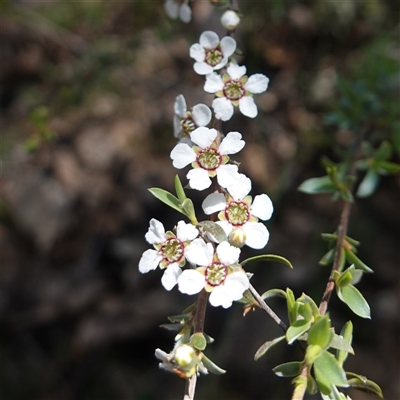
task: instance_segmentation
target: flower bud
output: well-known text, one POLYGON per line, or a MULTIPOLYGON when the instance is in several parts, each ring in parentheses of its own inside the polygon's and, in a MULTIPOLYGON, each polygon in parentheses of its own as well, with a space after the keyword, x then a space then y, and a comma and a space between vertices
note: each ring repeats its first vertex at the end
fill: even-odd
POLYGON ((240 21, 240 19, 238 15, 235 11, 231 10, 226 10, 228 11, 225 11, 221 18, 221 23, 224 28, 228 30, 235 30, 238 25, 240 21))
POLYGON ((237 228, 239 229, 234 229, 229 235, 228 240, 230 245, 240 248, 244 246, 246 239, 246 235, 243 229, 237 228))
POLYGON ((176 364, 180 366, 181 367, 186 367, 192 364, 195 360, 196 354, 195 355, 195 350, 190 346, 185 344, 180 346, 175 350, 175 357, 174 357, 176 364))

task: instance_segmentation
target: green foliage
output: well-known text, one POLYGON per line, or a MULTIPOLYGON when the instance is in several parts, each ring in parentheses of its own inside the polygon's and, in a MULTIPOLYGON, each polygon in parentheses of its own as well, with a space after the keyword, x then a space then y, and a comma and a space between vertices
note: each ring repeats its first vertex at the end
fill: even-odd
POLYGON ((201 332, 197 332, 193 334, 190 339, 189 344, 194 348, 201 351, 205 349, 207 345, 207 341, 203 333, 201 332))
POLYGON ((297 375, 300 373, 302 366, 302 362, 287 362, 289 363, 284 363, 279 365, 272 369, 277 376, 284 377, 292 377, 297 375))
POLYGON ((256 361, 262 356, 270 349, 278 343, 285 339, 285 336, 281 336, 277 338, 276 338, 271 341, 268 341, 261 345, 260 347, 255 354, 254 358, 256 361))
POLYGON ((363 318, 370 319, 370 308, 367 302, 360 292, 354 285, 348 284, 347 286, 341 287, 336 287, 337 294, 340 299, 357 315, 363 318))
POLYGON ((381 388, 374 382, 361 375, 356 374, 351 372, 346 372, 347 377, 348 379, 348 383, 350 387, 354 388, 374 394, 380 397, 381 398, 383 398, 383 394, 381 388))
POLYGON ((265 254, 263 255, 255 256, 248 258, 241 262, 242 267, 243 266, 251 262, 265 261, 268 262, 275 262, 287 265, 288 267, 293 268, 293 267, 289 260, 281 256, 270 254, 265 254))

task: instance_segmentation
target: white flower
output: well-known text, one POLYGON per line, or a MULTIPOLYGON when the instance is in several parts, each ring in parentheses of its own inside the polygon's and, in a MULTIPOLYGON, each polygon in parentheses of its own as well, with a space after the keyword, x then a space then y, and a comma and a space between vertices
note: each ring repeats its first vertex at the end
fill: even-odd
POLYGON ((154 246, 155 250, 149 249, 144 252, 139 262, 139 272, 146 273, 157 268, 158 265, 162 269, 166 269, 161 280, 162 284, 166 290, 171 290, 176 284, 178 278, 182 272, 181 269, 186 263, 185 252, 190 242, 198 236, 198 230, 191 224, 187 224, 183 221, 179 221, 177 225, 176 235, 169 231, 165 232, 163 224, 159 221, 155 219, 151 219, 149 229, 145 236, 146 240, 154 246))
POLYGON ((198 104, 193 107, 191 112, 187 111, 187 107, 185 99, 183 95, 178 95, 175 101, 174 108, 175 113, 174 120, 174 136, 179 139, 186 138, 190 138, 190 133, 196 129, 196 128, 206 126, 210 122, 212 115, 211 109, 204 104, 198 104))
POLYGON ((216 118, 226 122, 233 116, 234 106, 239 106, 239 110, 246 116, 252 118, 256 117, 258 112, 257 107, 254 102, 252 95, 264 92, 268 86, 269 80, 264 74, 254 74, 248 78, 245 74, 246 70, 246 66, 240 66, 230 63, 227 69, 227 74, 224 74, 223 77, 214 72, 206 76, 206 81, 203 89, 207 92, 216 94, 217 98, 213 100, 212 106, 214 110, 216 118))
POLYGON ((247 275, 237 264, 241 250, 232 246, 227 242, 223 242, 218 245, 215 255, 212 243, 206 243, 200 238, 195 240, 188 246, 187 257, 192 264, 201 265, 196 269, 188 269, 183 272, 178 279, 178 287, 181 292, 191 295, 198 293, 203 289, 211 293, 209 300, 214 307, 221 306, 226 309, 231 306, 233 301, 240 300, 245 290, 249 289, 249 281, 247 275))
POLYGON ((255 197, 252 203, 252 196, 247 196, 251 188, 251 180, 241 173, 240 177, 235 185, 230 186, 226 189, 230 194, 214 193, 207 196, 202 205, 205 214, 209 215, 219 211, 218 218, 221 220, 217 222, 224 230, 232 244, 240 247, 244 244, 255 249, 261 249, 266 245, 269 239, 269 232, 263 223, 258 222, 258 218, 262 220, 269 220, 273 212, 273 206, 271 200, 266 194, 262 194, 255 197))
POLYGON ((240 23, 240 19, 238 15, 235 11, 231 10, 226 10, 228 11, 225 11, 221 18, 221 23, 224 28, 230 31, 236 29, 237 25, 240 23))
POLYGON ((196 61, 193 67, 196 73, 201 75, 205 75, 222 68, 227 64, 229 57, 236 51, 236 42, 232 37, 228 36, 224 37, 220 42, 219 36, 213 31, 205 31, 200 35, 199 43, 193 44, 190 48, 190 57, 196 61))
POLYGON ((181 21, 185 23, 189 23, 191 20, 192 12, 190 7, 187 2, 183 2, 178 0, 166 0, 164 4, 164 8, 168 16, 173 19, 177 19, 179 17, 181 21))
POLYGON ((226 165, 229 160, 228 154, 235 154, 241 150, 245 144, 239 132, 229 132, 218 147, 216 141, 218 132, 214 129, 210 129, 205 127, 200 127, 193 131, 190 136, 193 146, 183 143, 178 143, 171 152, 170 156, 173 161, 174 168, 182 169, 191 163, 193 169, 188 172, 187 176, 191 188, 198 190, 203 190, 207 188, 211 185, 211 178, 216 176, 220 186, 225 188, 235 183, 238 177, 238 167, 235 165, 226 165))

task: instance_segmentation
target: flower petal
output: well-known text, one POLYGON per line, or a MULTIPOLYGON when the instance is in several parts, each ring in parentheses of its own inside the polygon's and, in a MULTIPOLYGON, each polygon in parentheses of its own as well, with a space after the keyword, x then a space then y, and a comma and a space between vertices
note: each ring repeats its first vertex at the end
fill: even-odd
POLYGON ((244 272, 238 271, 232 273, 228 275, 224 283, 225 288, 229 293, 233 300, 239 300, 242 298, 244 291, 249 288, 249 280, 247 276, 244 272))
POLYGON ((213 67, 213 70, 218 70, 222 68, 227 64, 228 60, 228 59, 229 58, 225 57, 219 62, 221 63, 219 63, 213 67))
POLYGON ((223 264, 227 266, 231 265, 235 263, 239 260, 240 253, 240 249, 236 247, 231 246, 227 241, 220 243, 217 247, 216 251, 219 259, 223 264))
POLYGON ((165 289, 169 291, 177 284, 179 276, 183 273, 181 269, 176 262, 168 266, 163 275, 161 279, 161 282, 165 289))
POLYGON ((159 221, 154 218, 150 220, 148 232, 144 235, 149 244, 162 243, 166 240, 166 238, 165 230, 163 224, 159 221))
POLYGON ((203 210, 206 215, 209 215, 222 210, 225 209, 226 204, 225 195, 221 193, 213 193, 209 195, 208 195, 203 202, 202 205, 203 210))
POLYGON ((267 220, 271 218, 273 211, 273 205, 271 199, 265 194, 260 194, 262 195, 257 195, 254 199, 253 203, 250 208, 251 214, 261 219, 262 220, 267 220))
POLYGON ((186 176, 189 180, 189 186, 193 189, 201 191, 211 186, 211 180, 207 171, 203 169, 197 168, 195 169, 190 170, 186 176))
POLYGON ((174 137, 178 139, 181 133, 181 129, 180 120, 178 116, 174 114, 173 121, 174 137))
POLYGON ((197 228, 193 225, 189 223, 185 223, 184 221, 179 221, 177 225, 177 238, 183 242, 195 239, 198 236, 199 232, 197 228))
POLYGON ((195 270, 184 270, 178 279, 178 288, 180 292, 191 295, 198 293, 204 288, 205 284, 205 279, 204 275, 199 272, 195 270))
POLYGON ((220 98, 216 98, 213 100, 212 107, 214 111, 215 115, 216 118, 219 119, 223 121, 227 121, 232 117, 234 110, 233 106, 231 102, 231 101, 224 97, 220 98))
POLYGON ((198 104, 193 107, 192 112, 192 116, 194 121, 198 127, 202 127, 206 126, 210 122, 212 117, 212 113, 209 107, 204 104, 198 104))
POLYGON ((258 223, 252 222, 248 222, 242 227, 246 235, 246 239, 245 244, 252 248, 257 249, 261 249, 265 247, 268 242, 269 238, 269 233, 265 225, 259 222, 258 223))
POLYGON ((199 42, 206 49, 213 49, 217 47, 219 43, 220 42, 219 37, 215 32, 211 31, 206 31, 201 34, 199 42))
POLYGON ((236 64, 231 63, 228 67, 227 70, 227 72, 232 79, 237 80, 244 76, 246 72, 246 67, 244 66, 240 66, 236 64))
POLYGON ((244 115, 250 118, 254 118, 257 116, 258 112, 257 106, 256 106, 253 98, 249 96, 245 96, 239 100, 239 108, 243 115, 244 115))
POLYGON ((226 309, 227 308, 229 308, 232 304, 233 300, 229 293, 222 284, 221 286, 215 287, 211 293, 209 299, 210 304, 215 307, 221 306, 226 309))
POLYGON ((235 165, 221 165, 217 170, 217 179, 218 183, 221 187, 226 188, 231 185, 235 183, 235 182, 239 177, 238 171, 238 167, 235 165))
POLYGON ((217 132, 216 129, 210 129, 206 127, 200 127, 191 132, 190 136, 192 141, 203 149, 209 147, 213 142, 217 136, 217 132))
POLYGON ((250 192, 252 185, 251 181, 247 176, 243 174, 239 174, 239 179, 233 184, 227 187, 227 190, 230 194, 236 201, 241 200, 250 192))
POLYGON ((179 16, 182 22, 187 23, 191 22, 192 12, 190 7, 187 3, 183 3, 180 7, 179 12, 179 16))
POLYGON ((235 154, 239 152, 245 145, 245 141, 241 140, 242 136, 239 132, 229 132, 225 138, 222 141, 219 147, 219 151, 221 155, 235 154))
POLYGON ((175 114, 179 116, 181 118, 186 118, 187 108, 186 101, 183 95, 181 93, 178 97, 177 95, 174 105, 174 110, 175 114))
POLYGON ((236 40, 229 36, 225 36, 221 41, 220 43, 222 52, 224 56, 225 57, 229 57, 235 52, 236 48, 236 40))
POLYGON ((175 19, 178 17, 179 11, 179 5, 173 0, 167 0, 164 4, 164 8, 166 12, 166 13, 170 18, 175 19))
POLYGON ((194 151, 193 151, 191 147, 184 143, 178 143, 173 149, 170 154, 171 159, 173 160, 173 166, 178 169, 182 169, 196 160, 196 155, 194 151))
POLYGON ((227 236, 232 232, 233 228, 231 224, 227 221, 217 221, 216 223, 222 227, 227 236))
POLYGON ((206 243, 202 238, 197 238, 190 243, 185 249, 185 256, 190 263, 197 265, 204 266, 209 266, 212 262, 214 252, 213 247, 211 243, 206 243))
POLYGON ((194 43, 190 48, 190 57, 194 59, 195 61, 199 62, 203 62, 205 59, 205 52, 203 46, 202 46, 198 43, 194 43))
POLYGON ((142 273, 146 273, 152 270, 155 270, 159 264, 162 259, 162 257, 157 251, 152 249, 148 249, 143 253, 141 258, 139 262, 139 271, 142 273))
POLYGON ((214 70, 214 68, 204 62, 195 62, 193 66, 195 72, 200 75, 206 75, 212 73, 214 70))
POLYGON ((205 80, 204 90, 209 93, 214 93, 219 91, 223 89, 224 85, 223 81, 220 75, 214 72, 206 76, 206 82, 205 80))
POLYGON ((248 81, 244 84, 245 89, 251 93, 252 93, 256 94, 261 93, 267 90, 269 82, 269 78, 262 74, 254 74, 249 77, 248 81))

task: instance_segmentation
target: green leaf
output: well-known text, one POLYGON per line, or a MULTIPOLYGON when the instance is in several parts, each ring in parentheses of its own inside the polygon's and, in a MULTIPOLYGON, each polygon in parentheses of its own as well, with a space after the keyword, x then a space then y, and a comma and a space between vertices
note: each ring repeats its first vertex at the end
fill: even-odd
POLYGON ((354 388, 371 393, 375 394, 381 398, 383 398, 383 394, 381 388, 374 382, 370 380, 369 381, 366 377, 353 373, 349 372, 345 372, 348 378, 348 383, 350 387, 354 388))
POLYGON ((286 339, 285 338, 284 334, 283 336, 276 338, 271 341, 268 341, 266 342, 262 345, 260 347, 255 354, 254 358, 256 361, 262 356, 271 348, 284 339, 286 339))
POLYGON ((191 336, 189 344, 196 349, 201 351, 205 349, 207 344, 207 341, 203 334, 204 333, 198 332, 196 333, 195 333, 191 336))
POLYGON ((305 181, 299 186, 298 190, 309 194, 326 193, 334 192, 336 187, 329 176, 322 176, 324 177, 311 178, 305 181))
POLYGON ((291 377, 299 375, 301 371, 303 363, 294 361, 292 362, 284 363, 279 365, 272 369, 277 376, 282 377, 291 377))
POLYGON ((400 165, 392 162, 384 161, 380 161, 375 164, 375 165, 378 169, 379 173, 383 175, 392 174, 397 174, 400 170, 400 165))
POLYGON ((192 200, 188 198, 186 198, 182 203, 182 209, 185 213, 185 214, 193 225, 197 225, 198 223, 195 213, 194 206, 192 200))
POLYGON ((323 351, 319 356, 314 362, 314 369, 317 381, 323 376, 322 381, 327 381, 331 384, 341 387, 345 387, 348 386, 345 372, 342 367, 331 353, 327 351, 323 351))
POLYGON ((281 297, 286 299, 287 295, 286 292, 281 289, 270 289, 262 294, 261 296, 263 300, 265 300, 272 297, 281 297))
POLYGON ((374 155, 375 160, 380 161, 386 160, 390 158, 392 155, 392 148, 391 144, 387 141, 383 141, 380 146, 376 151, 374 155))
POLYGON ((321 259, 319 262, 320 265, 326 266, 332 264, 334 259, 335 251, 337 249, 333 248, 327 252, 321 259))
POLYGON ((306 303, 310 305, 311 306, 312 314, 315 317, 320 316, 318 307, 313 299, 304 293, 303 293, 297 301, 298 302, 306 303))
POLYGON ((363 271, 369 273, 373 273, 374 271, 359 259, 352 251, 348 249, 344 249, 346 257, 346 259, 350 262, 348 263, 354 264, 355 268, 363 271))
POLYGON ((369 196, 373 194, 375 190, 376 189, 380 179, 379 175, 375 169, 369 169, 367 173, 362 181, 358 187, 356 195, 359 197, 364 198, 369 196))
POLYGON ((326 348, 331 340, 330 321, 329 316, 325 315, 317 320, 311 327, 308 333, 308 343, 314 345, 319 345, 322 349, 326 348))
POLYGON ((178 175, 175 175, 174 181, 175 185, 175 189, 179 200, 183 203, 187 198, 183 187, 179 177, 178 175))
POLYGON ((348 321, 343 327, 338 337, 342 339, 344 343, 347 343, 349 347, 350 345, 351 351, 349 351, 345 348, 338 348, 338 350, 336 353, 336 357, 338 361, 339 365, 343 365, 348 356, 348 353, 354 354, 354 352, 351 346, 352 341, 353 325, 351 321, 348 321))
POLYGON ((297 318, 297 308, 293 292, 290 288, 286 288, 286 293, 287 305, 289 322, 292 324, 297 318))
POLYGON ((341 351, 343 351, 346 355, 349 353, 354 355, 354 351, 350 343, 344 338, 340 335, 334 334, 329 344, 329 348, 332 348, 338 350, 337 354, 341 351))
POLYGON ((153 195, 154 196, 165 204, 179 212, 185 215, 186 215, 184 211, 183 211, 181 207, 181 203, 178 198, 174 196, 174 195, 167 191, 159 188, 151 188, 149 189, 148 189, 153 195))
POLYGON ((288 342, 288 344, 292 344, 296 339, 309 330, 310 327, 312 322, 303 319, 301 320, 295 321, 288 329, 286 333, 286 337, 288 342))
POLYGON ((350 285, 346 286, 342 288, 337 288, 337 292, 338 296, 343 302, 347 304, 350 309, 357 315, 363 318, 370 319, 370 308, 367 302, 357 288, 350 284, 350 285))
POLYGON ((311 366, 314 362, 319 356, 323 350, 320 345, 308 345, 306 349, 305 356, 305 361, 308 366, 311 366))
POLYGON ((250 262, 266 261, 267 262, 275 262, 284 264, 291 268, 293 268, 292 264, 285 258, 281 256, 270 254, 263 254, 265 255, 260 255, 248 258, 242 262, 241 263, 242 266, 250 262))
POLYGON ((312 395, 316 394, 318 390, 315 379, 310 375, 312 374, 308 374, 307 381, 307 391, 312 395))
POLYGON ((340 190, 340 195, 341 199, 345 201, 345 202, 352 203, 354 200, 353 196, 350 190, 351 189, 346 188, 342 188, 344 189, 340 190))
POLYGON ((349 272, 348 268, 347 270, 343 271, 338 278, 339 279, 335 279, 337 287, 341 288, 346 286, 350 284, 353 278, 353 277, 350 270, 349 272))
POLYGON ((164 324, 160 325, 160 327, 169 331, 176 331, 182 329, 182 324, 178 323, 173 323, 171 324, 164 324))
POLYGON ((204 365, 208 371, 210 373, 220 375, 220 374, 224 374, 226 371, 218 366, 212 361, 207 357, 206 357, 204 353, 202 353, 202 355, 201 360, 204 365))
POLYGON ((313 314, 311 306, 308 302, 304 303, 300 301, 300 299, 299 298, 296 302, 298 305, 298 310, 297 308, 298 315, 302 316, 304 320, 309 321, 311 321, 313 317, 313 314))
POLYGON ((211 235, 219 242, 222 242, 227 240, 227 236, 225 232, 221 226, 212 221, 203 221, 198 224, 198 226, 211 235))

